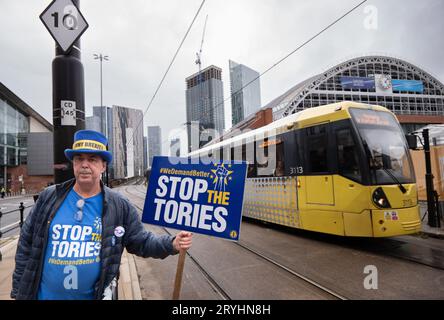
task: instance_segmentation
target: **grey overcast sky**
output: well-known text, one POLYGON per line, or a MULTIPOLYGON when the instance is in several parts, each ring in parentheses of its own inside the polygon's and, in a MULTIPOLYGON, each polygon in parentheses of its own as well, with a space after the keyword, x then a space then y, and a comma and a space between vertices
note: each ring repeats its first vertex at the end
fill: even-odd
MULTIPOLYGON (((163 151, 167 152, 166 140, 170 132, 186 121, 185 102, 185 78, 198 71, 195 55, 199 48, 206 14, 208 18, 202 57, 203 67, 214 65, 222 68, 225 99, 230 96, 228 59, 244 64, 261 73, 315 34, 360 2, 362 0, 207 0, 153 104, 144 117, 144 132, 147 125, 160 125, 162 129, 163 151)), ((104 105, 118 105, 145 110, 202 0, 127 0, 80 0, 80 9, 90 26, 81 38, 82 58, 85 74, 85 107, 87 116, 92 114, 92 106, 100 104, 99 62, 93 59, 93 53, 104 53, 111 59, 103 64, 103 85, 104 105)), ((264 105, 296 84, 339 63, 360 55, 381 54, 396 57, 419 66, 444 83, 444 48, 444 0, 370 0, 305 47, 294 54, 261 78, 261 100, 264 105), (369 29, 370 16, 375 17, 369 29)), ((0 81, 49 121, 52 123, 52 94, 51 63, 54 56, 54 41, 38 17, 51 1, 47 0, 0 0, 0 81)), ((226 127, 231 127, 231 100, 225 102, 226 127)))

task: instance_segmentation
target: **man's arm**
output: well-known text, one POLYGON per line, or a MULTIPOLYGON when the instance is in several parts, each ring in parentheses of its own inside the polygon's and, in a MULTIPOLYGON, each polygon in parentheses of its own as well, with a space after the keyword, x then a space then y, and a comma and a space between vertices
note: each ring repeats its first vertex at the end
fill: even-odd
POLYGON ((125 232, 124 243, 123 243, 129 253, 143 257, 164 258, 170 255, 179 253, 174 247, 173 244, 174 237, 167 235, 158 235, 146 230, 140 220, 136 210, 127 200, 124 200, 124 208, 127 212, 127 223, 125 232))

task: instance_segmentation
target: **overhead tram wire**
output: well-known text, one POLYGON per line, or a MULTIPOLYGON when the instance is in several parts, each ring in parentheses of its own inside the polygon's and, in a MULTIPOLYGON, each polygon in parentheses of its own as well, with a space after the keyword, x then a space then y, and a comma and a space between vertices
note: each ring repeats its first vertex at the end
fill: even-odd
MULTIPOLYGON (((268 68, 258 76, 246 84, 234 93, 230 94, 228 98, 219 103, 215 105, 215 109, 219 107, 232 98, 232 96, 240 92, 245 88, 255 81, 259 79, 264 75, 270 71, 288 58, 302 48, 318 37, 348 15, 364 4, 368 0, 364 0, 358 4, 338 18, 332 22, 327 26, 307 40, 285 56, 268 68)), ((166 140, 161 143, 167 142, 169 140, 166 140)))
MULTIPOLYGON (((245 88, 265 74, 281 63, 292 55, 299 50, 326 31, 341 20, 358 8, 368 0, 363 0, 362 2, 358 4, 354 7, 338 18, 323 29, 306 41, 288 54, 279 60, 277 62, 267 69, 254 79, 249 82, 244 86, 233 94, 238 94, 241 90, 245 88)), ((223 101, 224 102, 227 100, 231 99, 231 95, 230 97, 223 101)))
POLYGON ((206 0, 202 0, 202 1, 192 21, 178 47, 168 67, 163 76, 152 97, 150 101, 143 114, 143 115, 135 129, 130 139, 126 144, 127 147, 133 140, 134 136, 137 131, 137 130, 143 121, 143 118, 149 109, 153 102, 164 81, 176 58, 190 31, 202 8, 206 0))
POLYGON ((260 74, 255 78, 246 84, 237 91, 232 94, 227 98, 218 104, 215 105, 215 109, 224 103, 231 99, 232 96, 240 92, 252 83, 257 80, 277 66, 288 58, 302 48, 318 37, 323 33, 339 22, 341 20, 354 11, 368 0, 364 0, 358 4, 338 18, 331 23, 327 26, 300 45, 295 49, 279 60, 260 74))

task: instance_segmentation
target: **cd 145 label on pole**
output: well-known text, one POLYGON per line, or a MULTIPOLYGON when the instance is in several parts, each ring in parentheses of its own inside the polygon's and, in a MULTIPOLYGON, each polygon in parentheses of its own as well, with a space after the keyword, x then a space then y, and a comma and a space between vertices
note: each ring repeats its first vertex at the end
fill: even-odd
POLYGON ((76 126, 76 102, 74 101, 65 100, 61 100, 61 125, 64 126, 76 126))

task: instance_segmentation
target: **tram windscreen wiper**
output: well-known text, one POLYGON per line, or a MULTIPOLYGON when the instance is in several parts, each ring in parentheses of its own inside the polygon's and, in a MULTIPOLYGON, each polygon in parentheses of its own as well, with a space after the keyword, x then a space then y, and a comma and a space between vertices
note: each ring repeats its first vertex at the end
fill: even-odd
POLYGON ((397 183, 399 188, 404 195, 407 191, 405 188, 395 176, 393 173, 392 173, 387 169, 383 167, 381 168, 397 183))
MULTIPOLYGON (((405 188, 395 176, 395 175, 385 168, 383 164, 379 167, 379 166, 370 166, 371 168, 373 167, 375 170, 380 169, 384 170, 391 179, 395 182, 396 182, 400 190, 404 195, 407 191, 405 188)), ((370 150, 366 141, 364 140, 363 139, 363 143, 365 151, 365 152, 367 155, 368 159, 370 159, 372 163, 376 163, 376 160, 370 150)), ((375 177, 376 179, 376 175, 375 173, 375 177)))

